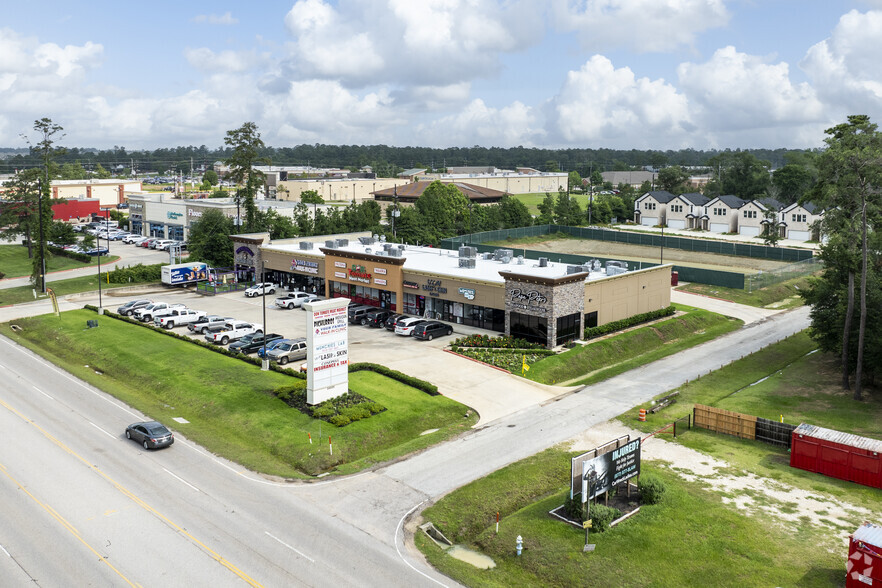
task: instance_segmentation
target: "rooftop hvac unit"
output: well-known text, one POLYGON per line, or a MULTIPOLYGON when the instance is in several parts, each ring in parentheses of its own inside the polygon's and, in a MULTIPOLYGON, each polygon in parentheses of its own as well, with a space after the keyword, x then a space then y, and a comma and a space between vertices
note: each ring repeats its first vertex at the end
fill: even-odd
POLYGON ((494 252, 494 258, 499 261, 501 261, 506 257, 510 260, 513 256, 513 250, 509 249, 496 249, 494 252))
POLYGON ((399 258, 402 256, 402 249, 393 247, 388 250, 388 254, 390 257, 394 257, 399 258))
POLYGON ((483 259, 486 260, 492 260, 494 256, 493 253, 489 252, 485 252, 484 254, 483 252, 483 259))
POLYGON ((517 258, 517 264, 519 265, 523 265, 524 263, 524 257, 523 255, 519 255, 517 258))
POLYGON ((338 238, 340 239, 336 239, 337 245, 339 247, 345 247, 349 245, 349 240, 344 238, 338 238))
POLYGON ((606 275, 610 276, 627 273, 626 269, 618 266, 612 265, 608 265, 606 268, 606 275))
POLYGON ((374 251, 374 255, 379 256, 385 256, 387 255, 387 251, 386 250, 378 249, 374 251))
POLYGON ((307 241, 300 241, 299 246, 300 250, 312 250, 314 245, 314 243, 307 241))
POLYGON ((580 265, 582 273, 583 272, 590 273, 592 270, 592 265, 589 263, 581 266, 580 265))
POLYGON ((382 235, 380 235, 379 238, 380 242, 385 243, 386 241, 386 235, 384 234, 382 235))
POLYGON ((477 256, 477 251, 476 247, 463 245, 458 248, 459 257, 466 258, 473 258, 477 256))
POLYGON ((372 239, 375 241, 379 240, 379 235, 375 233, 373 234, 372 235, 372 239))
POLYGON ((329 240, 325 241, 325 247, 330 248, 336 248, 337 245, 337 241, 333 240, 329 240))
POLYGON ((365 249, 365 253, 367 254, 371 254, 372 252, 371 248, 367 247, 365 249))
POLYGON ((593 262, 593 268, 595 271, 599 271, 601 268, 601 264, 600 260, 595 259, 593 262))
POLYGON ((567 275, 583 272, 582 266, 574 265, 567 265, 566 271, 567 275))
POLYGON ((538 266, 541 267, 547 267, 548 265, 548 258, 544 257, 539 257, 538 260, 538 266))
POLYGON ((375 240, 373 237, 358 237, 359 242, 363 245, 370 245, 374 244, 375 240))
POLYGON ((474 269, 476 266, 476 258, 470 257, 462 257, 458 259, 459 268, 467 268, 474 269))

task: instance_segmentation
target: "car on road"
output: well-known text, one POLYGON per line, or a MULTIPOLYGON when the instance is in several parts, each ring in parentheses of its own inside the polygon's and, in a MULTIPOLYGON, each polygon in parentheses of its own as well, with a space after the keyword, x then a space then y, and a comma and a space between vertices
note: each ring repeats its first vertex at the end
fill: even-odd
MULTIPOLYGON (((200 311, 187 308, 175 308, 168 310, 167 314, 158 314, 154 315, 154 324, 159 327, 171 329, 177 326, 181 326, 195 322, 200 318, 206 315, 206 311, 200 311)), ((165 313, 165 311, 160 311, 160 313, 165 313)))
POLYGON ((126 438, 136 441, 146 449, 154 449, 169 446, 174 443, 174 435, 170 430, 160 423, 156 421, 147 421, 134 423, 128 426, 125 431, 126 438))
POLYGON ((267 345, 271 342, 285 338, 282 335, 274 333, 265 336, 261 333, 255 333, 243 337, 237 341, 230 344, 228 348, 231 351, 245 354, 249 354, 263 348, 265 341, 267 345))
MULTIPOLYGON (((278 339, 268 342, 265 349, 268 352, 283 343, 292 341, 289 339, 283 339, 278 339)), ((264 348, 262 345, 257 351, 257 356, 264 359, 264 348)))
POLYGON ((217 332, 205 334, 205 339, 212 343, 223 345, 236 341, 247 335, 255 333, 263 333, 263 325, 238 321, 226 322, 223 329, 217 332))
POLYGON ((117 314, 124 316, 129 316, 139 309, 154 303, 152 300, 146 299, 137 299, 135 300, 131 300, 123 304, 117 308, 117 314))
POLYGON ((390 316, 394 314, 392 311, 386 310, 375 310, 366 314, 366 325, 375 328, 384 326, 385 322, 390 316))
POLYGON ((405 336, 411 336, 415 327, 426 322, 426 319, 422 319, 417 317, 409 317, 402 320, 398 321, 395 327, 395 334, 405 336))
POLYGON ((196 320, 195 322, 188 324, 188 330, 194 333, 198 333, 205 335, 211 332, 215 332, 222 330, 226 323, 236 320, 231 317, 225 317, 218 315, 207 315, 196 320))
POLYGON ((305 338, 299 338, 290 340, 277 346, 272 350, 267 352, 268 359, 275 361, 281 365, 285 365, 290 361, 295 361, 307 358, 307 344, 305 338))
POLYGON ((414 338, 431 341, 436 337, 443 336, 448 336, 453 333, 453 329, 450 325, 437 321, 427 321, 427 322, 417 325, 413 330, 411 334, 414 338))
POLYGON ((313 295, 300 291, 294 291, 286 294, 275 299, 274 303, 276 307, 291 309, 301 306, 304 301, 313 295))
POLYGON ((257 283, 251 286, 244 291, 245 297, 255 297, 264 295, 264 293, 269 294, 273 294, 276 292, 276 288, 275 284, 268 282, 261 283, 257 283))

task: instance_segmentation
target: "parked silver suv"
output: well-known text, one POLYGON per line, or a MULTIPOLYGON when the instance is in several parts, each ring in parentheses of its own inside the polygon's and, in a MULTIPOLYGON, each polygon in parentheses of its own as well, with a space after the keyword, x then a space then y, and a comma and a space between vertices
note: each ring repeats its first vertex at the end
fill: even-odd
POLYGON ((307 344, 305 338, 299 338, 283 342, 272 349, 267 351, 267 356, 269 360, 278 362, 280 365, 284 365, 291 361, 301 360, 307 358, 307 344))

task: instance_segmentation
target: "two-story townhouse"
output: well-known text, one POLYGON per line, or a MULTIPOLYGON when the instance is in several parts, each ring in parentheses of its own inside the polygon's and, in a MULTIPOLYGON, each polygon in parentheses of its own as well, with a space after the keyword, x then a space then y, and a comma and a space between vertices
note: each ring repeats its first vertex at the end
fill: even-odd
POLYGON ((720 233, 736 233, 738 225, 738 213, 742 207, 746 204, 746 201, 733 195, 721 195, 709 201, 704 207, 707 218, 707 226, 709 231, 720 233))
POLYGON ((783 207, 780 213, 778 225, 781 236, 787 239, 802 241, 820 241, 820 221, 823 217, 823 211, 813 203, 807 202, 802 204, 796 203, 783 207))
POLYGON ((634 221, 638 224, 646 226, 655 226, 665 224, 666 220, 667 205, 675 196, 669 192, 665 191, 654 191, 648 192, 636 199, 634 204, 635 210, 634 221))
POLYGON ((738 215, 738 233, 743 236, 758 237, 762 236, 770 227, 775 231, 778 224, 780 210, 785 206, 782 203, 772 198, 767 197, 747 202, 740 209, 738 215))
POLYGON ((687 193, 676 196, 668 203, 666 211, 666 224, 668 228, 675 229, 690 229, 701 228, 700 219, 704 214, 704 205, 711 199, 699 193, 687 193))

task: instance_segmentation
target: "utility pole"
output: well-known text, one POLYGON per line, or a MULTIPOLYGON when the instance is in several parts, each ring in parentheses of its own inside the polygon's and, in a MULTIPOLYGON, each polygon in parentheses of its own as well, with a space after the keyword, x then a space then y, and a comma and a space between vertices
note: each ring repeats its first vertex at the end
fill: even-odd
MULTIPOLYGON (((44 230, 43 217, 43 207, 42 202, 43 196, 42 181, 38 179, 38 216, 39 230, 40 252, 41 274, 40 283, 41 293, 45 294, 46 290, 45 277, 46 273, 45 252, 44 230)), ((48 166, 45 171, 46 177, 45 181, 48 187, 48 166)))

